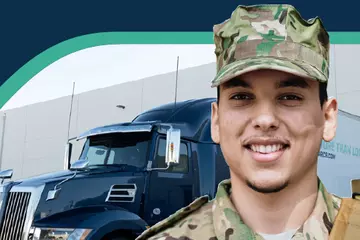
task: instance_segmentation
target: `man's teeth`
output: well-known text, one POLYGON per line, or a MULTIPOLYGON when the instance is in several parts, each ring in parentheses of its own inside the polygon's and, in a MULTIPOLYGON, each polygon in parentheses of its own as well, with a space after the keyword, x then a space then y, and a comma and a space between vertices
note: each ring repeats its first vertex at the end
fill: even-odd
POLYGON ((251 145, 250 147, 252 151, 256 152, 265 153, 269 153, 278 151, 283 148, 283 145, 281 144, 275 144, 273 145, 251 145))

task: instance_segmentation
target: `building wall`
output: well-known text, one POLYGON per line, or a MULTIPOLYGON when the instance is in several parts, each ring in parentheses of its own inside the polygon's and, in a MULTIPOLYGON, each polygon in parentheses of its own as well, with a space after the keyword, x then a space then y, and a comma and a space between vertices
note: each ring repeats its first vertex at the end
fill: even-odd
POLYGON ((360 101, 360 70, 359 63, 360 45, 355 44, 351 45, 336 45, 333 57, 336 68, 334 69, 335 73, 336 85, 336 92, 339 103, 340 108, 346 111, 356 115, 360 115, 360 109, 359 105, 360 101))

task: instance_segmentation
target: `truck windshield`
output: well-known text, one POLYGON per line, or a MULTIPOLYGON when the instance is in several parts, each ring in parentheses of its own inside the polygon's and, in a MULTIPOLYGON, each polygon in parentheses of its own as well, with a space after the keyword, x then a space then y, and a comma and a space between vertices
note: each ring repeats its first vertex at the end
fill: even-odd
POLYGON ((84 149, 79 159, 85 159, 89 161, 89 168, 100 167, 127 167, 141 169, 146 166, 147 152, 151 137, 151 133, 135 132, 130 133, 121 133, 107 134, 99 136, 90 137, 85 143, 84 149))

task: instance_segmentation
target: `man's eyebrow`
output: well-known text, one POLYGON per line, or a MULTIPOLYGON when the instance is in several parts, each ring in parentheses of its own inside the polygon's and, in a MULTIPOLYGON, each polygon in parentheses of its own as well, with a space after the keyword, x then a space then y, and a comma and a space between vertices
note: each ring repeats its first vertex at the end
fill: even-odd
POLYGON ((243 79, 239 78, 235 78, 230 80, 229 81, 224 83, 223 85, 224 89, 226 89, 234 87, 235 87, 252 88, 250 84, 244 81, 243 79))
POLYGON ((306 81, 306 80, 300 77, 294 77, 283 80, 277 83, 276 87, 278 88, 293 87, 306 88, 310 88, 310 86, 306 81))

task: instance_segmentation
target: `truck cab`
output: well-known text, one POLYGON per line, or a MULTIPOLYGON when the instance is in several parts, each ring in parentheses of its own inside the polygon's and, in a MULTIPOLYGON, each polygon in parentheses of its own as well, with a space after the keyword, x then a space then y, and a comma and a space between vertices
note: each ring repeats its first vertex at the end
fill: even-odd
MULTIPOLYGON (((212 141, 210 128, 211 116, 211 103, 217 99, 206 98, 166 104, 142 113, 130 122, 104 126, 91 129, 76 138, 85 140, 80 156, 67 170, 45 174, 26 179, 3 183, 0 188, 0 240, 51 239, 94 239, 98 240, 133 239, 149 227, 162 220, 201 196, 207 195, 211 199, 215 196, 218 183, 224 179, 229 178, 229 170, 218 145, 212 141)), ((12 170, 0 171, 0 179, 9 179, 12 175, 12 170)), ((71 155, 72 144, 68 143, 66 158, 69 162, 71 155)))

